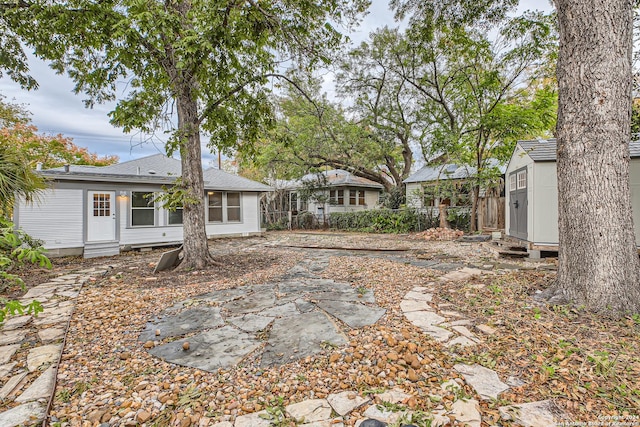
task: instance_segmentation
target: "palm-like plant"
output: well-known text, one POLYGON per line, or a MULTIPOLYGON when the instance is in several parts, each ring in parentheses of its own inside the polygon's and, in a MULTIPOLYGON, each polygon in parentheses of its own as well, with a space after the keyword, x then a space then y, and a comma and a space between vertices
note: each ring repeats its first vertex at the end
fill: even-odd
POLYGON ((8 218, 11 215, 15 200, 19 197, 28 200, 33 200, 37 195, 39 191, 43 190, 46 186, 43 178, 30 168, 28 159, 5 137, 0 129, 0 217, 8 218))

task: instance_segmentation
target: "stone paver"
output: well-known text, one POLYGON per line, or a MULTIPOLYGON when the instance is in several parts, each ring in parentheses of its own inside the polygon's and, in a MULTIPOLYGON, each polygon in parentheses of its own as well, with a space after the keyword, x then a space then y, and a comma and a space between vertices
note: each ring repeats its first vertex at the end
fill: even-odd
POLYGON ((62 344, 50 344, 44 346, 36 347, 29 351, 27 358, 27 366, 30 372, 32 372, 39 368, 40 366, 57 361, 61 352, 62 348, 62 344))
POLYGON ((25 338, 26 334, 26 330, 11 330, 13 331, 0 332, 0 346, 8 345, 13 344, 20 343, 25 338))
POLYGON ((26 372, 21 372, 11 377, 0 390, 0 399, 5 399, 10 396, 26 377, 29 374, 26 372))
POLYGON ((344 392, 328 395, 327 400, 335 412, 341 416, 345 416, 354 410, 369 402, 369 399, 361 397, 356 393, 351 391, 344 391, 344 392))
POLYGON ((560 421, 554 415, 551 409, 554 405, 550 400, 541 401, 514 405, 504 406, 499 408, 499 412, 503 420, 510 421, 517 425, 524 427, 543 427, 555 425, 560 421))
POLYGON ((481 398, 485 400, 497 399, 499 394, 509 388, 509 386, 501 381, 500 380, 496 372, 480 365, 475 365, 455 364, 454 369, 463 375, 467 383, 472 386, 481 398))
POLYGON ((47 399, 53 392, 55 382, 56 368, 52 365, 38 377, 20 396, 16 398, 16 401, 22 403, 40 399, 47 399))
POLYGON ((30 315, 10 317, 0 327, 0 377, 9 377, 0 390, 0 398, 6 406, 13 402, 23 403, 0 413, 0 427, 26 426, 33 426, 41 424, 46 414, 46 403, 54 392, 56 368, 53 364, 59 359, 62 348, 62 344, 50 344, 63 338, 67 325, 75 306, 75 300, 82 285, 94 275, 101 274, 106 271, 106 267, 98 267, 85 270, 82 274, 66 275, 31 288, 19 301, 27 303, 37 299, 45 309, 36 317, 30 315), (21 353, 17 353, 24 339, 29 340, 30 350, 21 353))
POLYGON ((2 364, 6 364, 20 347, 20 344, 16 344, 12 345, 0 346, 0 363, 2 364))
POLYGON ((45 405, 38 402, 31 402, 26 404, 20 405, 4 412, 0 413, 0 425, 4 427, 14 427, 26 425, 35 425, 41 422, 45 416, 45 405))
POLYGON ((331 420, 332 409, 327 400, 323 399, 311 399, 290 405, 286 407, 287 414, 291 417, 296 420, 297 423, 305 425, 309 423, 328 421, 331 420))

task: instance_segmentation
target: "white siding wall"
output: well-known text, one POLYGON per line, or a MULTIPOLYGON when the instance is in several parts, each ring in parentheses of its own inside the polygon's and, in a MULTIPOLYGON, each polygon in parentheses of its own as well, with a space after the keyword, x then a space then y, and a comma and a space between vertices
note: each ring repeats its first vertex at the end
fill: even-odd
MULTIPOLYGON (((529 174, 528 203, 528 241, 541 245, 557 245, 559 240, 558 229, 558 205, 557 182, 557 169, 556 162, 540 162, 534 163, 527 155, 521 156, 517 151, 512 158, 506 173, 507 190, 505 195, 506 211, 505 226, 507 235, 509 231, 509 204, 508 177, 511 172, 526 166, 529 174)), ((640 248, 640 159, 630 159, 630 177, 634 226, 636 238, 636 243, 640 248)))
POLYGON ((556 162, 538 162, 533 164, 533 173, 530 172, 528 198, 529 198, 528 215, 528 225, 529 241, 542 245, 558 245, 558 203, 557 180, 557 169, 556 162))
POLYGON ((366 190, 365 193, 365 200, 366 208, 369 209, 373 209, 379 206, 378 205, 380 191, 376 190, 366 190))
POLYGON ((24 201, 20 201, 17 208, 17 225, 33 237, 44 241, 46 249, 71 248, 84 247, 83 228, 83 189, 52 189, 44 192, 34 204, 25 204, 24 201))
MULTIPOLYGON (((156 227, 129 227, 129 198, 119 198, 120 238, 120 245, 132 245, 156 243, 183 241, 183 225, 167 225, 167 211, 156 207, 156 227)), ((238 223, 206 223, 206 232, 208 237, 214 237, 218 235, 245 235, 262 231, 260 227, 258 193, 242 193, 242 221, 238 223)))
POLYGON ((209 237, 213 237, 216 235, 227 235, 229 234, 244 235, 261 231, 260 227, 259 208, 258 193, 242 193, 242 221, 239 223, 208 223, 206 226, 206 232, 209 237))
POLYGON ((415 208, 420 208, 424 207, 422 197, 419 195, 422 194, 422 190, 421 183, 414 182, 412 183, 406 183, 406 202, 407 206, 415 208))
POLYGON ((630 160, 630 178, 632 197, 632 201, 633 217, 636 240, 636 244, 640 247, 640 159, 636 158, 630 160))

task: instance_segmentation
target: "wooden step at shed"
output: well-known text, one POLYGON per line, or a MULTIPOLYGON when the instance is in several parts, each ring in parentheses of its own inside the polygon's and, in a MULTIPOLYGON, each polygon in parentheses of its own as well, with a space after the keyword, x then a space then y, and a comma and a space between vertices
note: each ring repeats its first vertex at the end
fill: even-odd
POLYGON ((529 256, 526 246, 517 243, 512 241, 497 240, 495 241, 487 242, 487 247, 493 252, 503 257, 514 258, 524 258, 529 256))

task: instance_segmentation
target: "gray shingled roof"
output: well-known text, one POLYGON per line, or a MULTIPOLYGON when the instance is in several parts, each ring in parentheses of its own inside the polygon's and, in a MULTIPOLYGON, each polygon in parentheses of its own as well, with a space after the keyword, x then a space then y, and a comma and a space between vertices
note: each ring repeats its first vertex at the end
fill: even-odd
MULTIPOLYGON (((472 176, 476 173, 476 167, 460 166, 453 164, 443 164, 445 165, 431 166, 425 166, 413 174, 403 181, 404 183, 423 182, 427 182, 440 180, 457 179, 463 179, 472 176)), ((489 159, 487 164, 491 167, 498 167, 501 173, 505 172, 507 166, 499 164, 495 159, 489 159)))
POLYGON ((347 171, 339 169, 335 169, 333 170, 325 171, 318 173, 312 173, 305 175, 299 180, 289 181, 289 185, 295 188, 300 187, 303 181, 310 181, 315 180, 319 173, 325 176, 329 187, 336 187, 345 186, 384 189, 383 185, 377 182, 364 178, 356 176, 347 171))
MULTIPOLYGON (((557 139, 550 139, 548 140, 540 140, 518 141, 518 145, 523 149, 534 162, 541 162, 556 161, 557 149, 557 139)), ((630 144, 630 158, 636 158, 640 157, 640 141, 632 141, 630 144)))
MULTIPOLYGON (((85 181, 146 183, 169 184, 181 175, 181 164, 180 160, 165 156, 160 154, 150 156, 113 165, 99 167, 93 166, 70 165, 69 172, 65 172, 63 167, 40 171, 44 177, 61 180, 74 180, 85 181)), ((251 180, 216 169, 203 170, 205 189, 222 190, 257 191, 272 191, 271 187, 251 180)))

